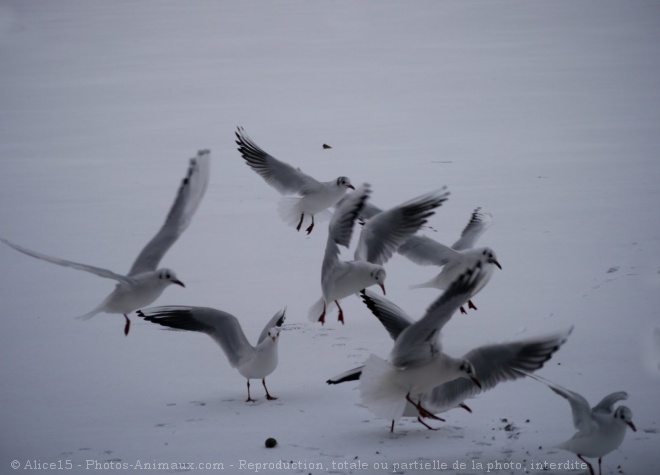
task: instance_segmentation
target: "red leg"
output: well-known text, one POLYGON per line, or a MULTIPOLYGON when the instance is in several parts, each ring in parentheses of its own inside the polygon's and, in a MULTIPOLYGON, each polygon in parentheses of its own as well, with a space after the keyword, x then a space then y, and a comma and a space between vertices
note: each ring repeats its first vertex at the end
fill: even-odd
POLYGON ((262 383, 266 393, 267 400, 277 400, 277 397, 274 397, 270 395, 266 386, 265 379, 266 378, 262 379, 262 383))
POLYGON ((339 311, 338 316, 338 321, 340 321, 343 325, 344 323, 343 311, 339 304, 339 300, 335 300, 335 304, 337 305, 339 311))
POLYGON ((125 336, 128 336, 130 329, 131 322, 130 320, 126 314, 124 314, 125 320, 126 320, 125 324, 124 331, 125 336))
POLYGON ((470 407, 463 403, 462 403, 458 405, 467 411, 467 412, 472 413, 472 411, 470 407))
POLYGON ((308 236, 312 231, 314 227, 314 215, 311 215, 311 223, 306 230, 308 236))
POLYGON ((470 309, 477 310, 477 308, 470 299, 469 301, 468 299, 468 308, 470 309))
POLYGON ((446 421, 444 419, 437 416, 425 408, 421 405, 421 401, 415 402, 410 398, 410 392, 406 396, 407 401, 411 403, 418 411, 420 417, 424 417, 433 419, 444 422, 446 421))
POLYGON ((602 467, 601 465, 602 461, 602 457, 599 457, 598 461, 599 467, 599 475, 602 475, 602 467))
POLYGON ((394 424, 395 424, 395 420, 392 420, 390 430, 390 432, 393 432, 394 424))
POLYGON ((460 308, 460 313, 463 314, 467 314, 467 313, 462 305, 460 308))
POLYGON ((302 225, 304 217, 304 214, 301 214, 300 220, 296 228, 297 232, 298 230, 299 232, 302 225))

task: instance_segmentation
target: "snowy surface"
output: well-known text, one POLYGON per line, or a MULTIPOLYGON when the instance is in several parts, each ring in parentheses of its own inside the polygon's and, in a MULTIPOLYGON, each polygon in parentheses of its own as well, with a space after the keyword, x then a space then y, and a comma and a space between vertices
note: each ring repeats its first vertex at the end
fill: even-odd
MULTIPOLYGON (((95 307, 112 289, 113 282, 39 261, 0 245, 0 296, 3 327, 0 337, 0 474, 53 463, 71 473, 130 472, 149 463, 193 463, 150 473, 194 472, 214 463, 226 473, 255 473, 258 462, 296 462, 278 473, 433 473, 414 466, 427 461, 441 473, 482 474, 494 463, 513 465, 489 473, 579 473, 575 470, 539 470, 531 463, 578 461, 572 454, 550 448, 574 433, 568 403, 534 380, 504 384, 470 401, 474 414, 452 410, 434 433, 412 420, 401 420, 390 435, 389 424, 360 405, 357 384, 328 387, 324 380, 363 362, 371 352, 385 357, 392 345, 389 337, 357 297, 344 300, 346 325, 340 326, 332 313, 324 327, 306 321, 307 308, 320 296, 320 267, 327 229, 323 223, 308 237, 282 224, 275 209, 279 195, 241 161, 232 133, 240 124, 263 149, 325 181, 340 175, 373 185, 372 202, 384 208, 447 184, 452 196, 431 220, 427 234, 447 244, 455 241, 475 206, 493 213, 496 223, 479 242, 494 248, 503 267, 474 301, 480 310, 453 318, 443 340, 449 353, 460 354, 475 346, 575 328, 568 342, 539 373, 585 396, 593 404, 612 391, 627 390, 638 432, 628 432, 621 447, 603 459, 604 474, 659 473, 660 321, 660 185, 660 3, 652 1, 499 2, 481 1, 249 1, 133 2, 1 0, 0 5, 0 235, 36 251, 124 272, 161 224, 190 158, 201 147, 213 150, 211 185, 190 227, 163 260, 188 286, 168 288, 154 305, 183 304, 217 307, 239 316, 253 342, 270 316, 286 305, 288 318, 280 343, 280 366, 267 380, 278 401, 266 401, 258 381, 253 386, 258 402, 245 404, 245 382, 206 335, 167 331, 134 317, 130 337, 122 336, 122 316, 102 314, 85 323, 73 318, 95 307), (277 438, 276 448, 264 448, 266 437, 277 438)), ((418 317, 438 292, 408 289, 438 272, 395 256, 388 264, 387 297, 418 317)))

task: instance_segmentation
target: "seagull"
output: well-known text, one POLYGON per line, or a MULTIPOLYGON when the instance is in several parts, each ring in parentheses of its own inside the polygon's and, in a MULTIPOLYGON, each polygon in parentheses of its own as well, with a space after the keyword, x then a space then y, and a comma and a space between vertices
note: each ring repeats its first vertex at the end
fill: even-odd
POLYGON ((628 407, 621 405, 614 409, 614 404, 628 398, 628 394, 623 391, 615 392, 606 396, 594 407, 590 408, 588 401, 581 395, 537 375, 525 373, 525 375, 544 383, 554 392, 567 400, 571 407, 574 427, 578 430, 573 437, 555 447, 574 453, 589 467, 590 475, 594 475, 593 466, 583 457, 598 458, 599 474, 602 473, 602 457, 618 448, 624 439, 627 426, 636 432, 636 428, 632 420, 632 412, 628 407))
POLYGON ((190 159, 188 171, 179 188, 174 202, 164 223, 158 232, 141 251, 126 276, 118 274, 106 269, 57 258, 24 248, 1 237, 2 242, 24 254, 55 264, 92 273, 102 277, 112 279, 118 282, 114 290, 96 308, 77 318, 86 320, 100 312, 124 314, 125 319, 124 334, 128 335, 131 323, 128 314, 139 308, 149 305, 158 298, 167 286, 174 284, 185 287, 173 270, 166 268, 157 269, 158 264, 168 250, 190 224, 192 217, 199 205, 208 185, 210 166, 210 150, 200 150, 195 158, 190 159))
POLYGON ((282 218, 287 224, 296 225, 296 230, 300 231, 306 214, 311 217, 311 224, 305 229, 308 235, 312 232, 314 225, 314 215, 325 212, 345 195, 348 189, 355 189, 350 180, 344 176, 340 176, 334 180, 326 182, 321 182, 288 164, 277 159, 266 152, 253 142, 247 135, 241 126, 236 132, 238 150, 248 165, 270 185, 283 195, 296 194, 300 196, 284 198, 279 202, 279 211, 282 218))
POLYGON ((449 192, 444 188, 422 195, 379 214, 366 222, 362 229, 352 262, 339 260, 340 246, 349 247, 355 220, 364 206, 371 192, 369 184, 365 184, 349 195, 333 215, 329 225, 329 233, 321 272, 322 296, 310 309, 308 315, 310 320, 324 323, 327 305, 333 301, 338 307, 338 320, 344 324, 343 311, 339 304, 339 300, 377 283, 385 294, 384 282, 387 274, 382 266, 388 261, 399 246, 419 229, 443 202, 448 199, 449 192))
POLYGON ((418 421, 427 428, 433 429, 421 419, 425 417, 442 420, 422 405, 422 396, 437 386, 458 378, 467 378, 477 387, 482 388, 473 363, 465 358, 454 358, 442 352, 439 336, 440 332, 456 310, 465 302, 483 277, 482 268, 484 263, 480 260, 458 277, 441 296, 430 305, 422 318, 400 330, 395 338, 394 345, 387 361, 373 354, 369 356, 362 370, 360 378, 360 390, 362 403, 376 415, 392 421, 390 431, 393 431, 395 421, 403 415, 406 403, 412 404, 418 410, 418 421))
POLYGON ((224 311, 205 307, 177 306, 165 306, 142 310, 138 310, 137 315, 148 321, 179 330, 197 331, 208 334, 223 350, 231 366, 237 369, 239 373, 247 379, 247 402, 255 401, 250 394, 250 379, 261 379, 268 400, 277 400, 268 391, 265 378, 276 369, 278 362, 278 343, 280 330, 285 318, 285 309, 278 311, 267 323, 260 335, 256 346, 252 346, 247 339, 239 322, 236 317, 224 311))
MULTIPOLYGON (((397 249, 399 253, 417 264, 443 266, 442 270, 438 275, 428 282, 411 286, 411 288, 433 288, 444 289, 469 266, 478 259, 486 258, 486 262, 502 269, 493 250, 488 247, 474 248, 475 243, 485 230, 491 226, 493 222, 491 214, 476 208, 472 214, 470 220, 459 238, 450 248, 428 237, 419 235, 413 236, 397 249)), ((491 278, 493 267, 487 266, 480 286, 475 289, 472 296, 479 292, 491 278)), ((468 299, 468 308, 476 310, 477 308, 472 301, 468 299)), ((465 309, 461 306, 460 311, 465 314, 465 309)))
MULTIPOLYGON (((481 388, 466 378, 460 378, 438 385, 421 397, 423 407, 435 414, 457 407, 473 412, 463 401, 469 398, 493 388, 501 382, 512 381, 525 376, 519 371, 532 372, 541 368, 566 341, 573 328, 557 334, 498 344, 485 345, 474 349, 464 355, 463 359, 470 361, 479 377, 481 388)), ((366 289, 361 293, 364 303, 383 325, 395 342, 401 332, 414 323, 413 319, 406 314, 402 309, 390 301, 366 289)), ((349 381, 359 380, 364 366, 360 366, 327 380, 327 384, 338 384, 349 381)), ((418 416, 417 409, 408 402, 402 417, 418 416)))

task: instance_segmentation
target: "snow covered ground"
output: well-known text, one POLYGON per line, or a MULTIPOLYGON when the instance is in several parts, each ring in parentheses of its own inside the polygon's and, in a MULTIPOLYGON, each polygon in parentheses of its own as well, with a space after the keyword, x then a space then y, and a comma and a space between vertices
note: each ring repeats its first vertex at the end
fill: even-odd
MULTIPOLYGON (((327 227, 319 225, 309 237, 283 225, 275 211, 279 195, 241 161, 232 134, 240 124, 263 149, 325 181, 341 175, 373 185, 372 202, 386 208, 446 184, 452 195, 431 220, 427 235, 449 244, 455 240, 477 205, 493 213, 496 222, 480 242, 494 248, 503 267, 474 301, 480 310, 456 317, 447 325, 443 342, 452 355, 476 346, 576 328, 566 344, 539 374, 581 393, 593 404, 612 391, 627 390, 638 432, 628 432, 621 447, 603 459, 604 474, 660 473, 660 409, 660 222, 657 217, 660 200, 660 3, 653 1, 500 2, 480 1, 190 1, 129 2, 1 0, 0 19, 0 236, 41 252, 124 272, 162 223, 188 161, 200 148, 213 150, 211 185, 191 225, 161 263, 176 270, 187 288, 169 287, 154 305, 183 304, 217 307, 237 315, 253 341, 275 311, 287 305, 288 320, 280 342, 280 366, 267 380, 278 401, 265 401, 260 384, 252 384, 257 403, 245 403, 245 382, 206 335, 166 331, 135 317, 129 338, 122 335, 123 317, 102 314, 85 323, 73 318, 95 307, 112 289, 113 282, 39 261, 0 245, 0 296, 3 330, 0 334, 0 473, 16 473, 32 468, 61 468, 73 473, 136 471, 152 464, 173 464, 150 473, 198 471, 256 473, 263 463, 282 463, 263 473, 577 473, 573 454, 550 448, 574 433, 568 403, 534 380, 504 384, 470 401, 474 413, 452 410, 434 432, 411 420, 402 420, 390 435, 389 424, 360 405, 357 384, 328 387, 324 380, 363 362, 371 352, 386 357, 392 341, 357 297, 344 300, 345 326, 330 315, 324 327, 306 321, 307 308, 320 296, 320 267, 327 227), (573 468, 541 469, 543 463, 573 463, 573 468), (267 437, 277 438, 276 448, 263 447, 267 437)), ((438 292, 407 288, 437 273, 396 256, 388 263, 387 298, 419 317, 438 292)))

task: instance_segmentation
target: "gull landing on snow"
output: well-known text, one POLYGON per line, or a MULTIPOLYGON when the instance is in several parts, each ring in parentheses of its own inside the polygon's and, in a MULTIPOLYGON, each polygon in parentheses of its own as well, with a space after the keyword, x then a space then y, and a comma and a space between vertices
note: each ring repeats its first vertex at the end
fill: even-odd
POLYGON ((284 221, 291 225, 296 225, 296 230, 300 232, 305 216, 311 217, 311 223, 306 229, 308 236, 312 231, 315 225, 314 216, 320 213, 329 213, 328 208, 336 204, 346 193, 348 189, 355 189, 349 179, 343 176, 327 182, 320 182, 296 168, 275 158, 262 149, 248 137, 242 127, 238 127, 236 134, 238 149, 245 162, 270 185, 283 195, 297 194, 299 197, 284 197, 279 204, 280 215, 284 221))
POLYGON ((124 334, 128 335, 131 323, 128 314, 155 301, 169 285, 174 284, 185 287, 172 270, 166 268, 156 269, 165 254, 189 225, 193 215, 197 209, 208 185, 210 166, 210 150, 200 150, 196 157, 191 159, 187 173, 180 186, 177 195, 164 223, 157 233, 142 250, 134 262, 129 272, 126 276, 101 268, 53 257, 24 248, 5 239, 0 240, 21 253, 55 264, 92 273, 101 277, 112 279, 118 282, 113 292, 94 309, 78 318, 86 320, 101 312, 123 314, 125 319, 124 334))

